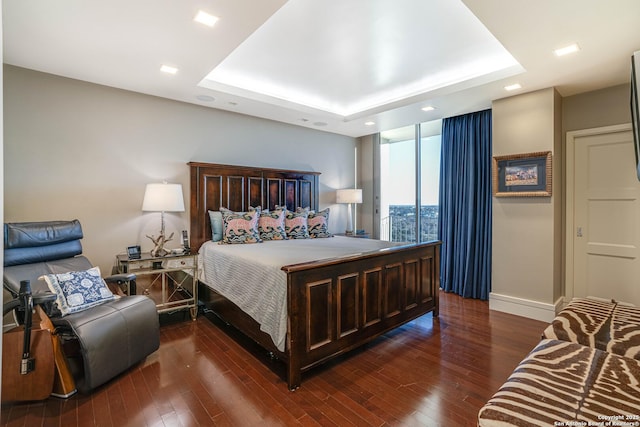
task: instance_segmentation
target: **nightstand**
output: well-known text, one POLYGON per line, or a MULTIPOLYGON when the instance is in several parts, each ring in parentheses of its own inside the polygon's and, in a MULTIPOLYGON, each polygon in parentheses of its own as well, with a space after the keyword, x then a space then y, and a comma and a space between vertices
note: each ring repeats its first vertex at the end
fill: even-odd
POLYGON ((146 251, 137 259, 131 259, 125 254, 116 255, 116 270, 120 273, 136 273, 136 287, 138 293, 146 295, 156 303, 158 313, 164 313, 189 308, 192 319, 196 320, 198 307, 197 290, 197 282, 195 278, 197 273, 197 254, 172 254, 162 257, 153 257, 146 251))

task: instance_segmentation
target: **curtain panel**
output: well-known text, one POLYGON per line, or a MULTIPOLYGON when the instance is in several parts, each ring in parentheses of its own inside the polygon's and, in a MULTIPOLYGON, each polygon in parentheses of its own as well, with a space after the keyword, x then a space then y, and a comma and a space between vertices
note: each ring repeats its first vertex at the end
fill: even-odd
POLYGON ((442 139, 441 160, 438 238, 443 242, 441 254, 441 286, 445 292, 453 292, 464 297, 487 300, 491 289, 491 275, 492 195, 491 191, 492 119, 491 109, 442 120, 442 139))

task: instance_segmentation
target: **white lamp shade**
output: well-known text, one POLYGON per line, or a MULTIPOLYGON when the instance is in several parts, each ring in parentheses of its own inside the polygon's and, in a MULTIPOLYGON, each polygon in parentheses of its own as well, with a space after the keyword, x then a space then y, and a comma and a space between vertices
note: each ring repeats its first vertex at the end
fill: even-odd
POLYGON ((146 186, 142 207, 143 211, 179 212, 184 212, 185 210, 182 188, 182 184, 156 183, 151 183, 146 186))
POLYGON ((336 191, 336 203, 362 203, 362 189, 341 189, 336 191))

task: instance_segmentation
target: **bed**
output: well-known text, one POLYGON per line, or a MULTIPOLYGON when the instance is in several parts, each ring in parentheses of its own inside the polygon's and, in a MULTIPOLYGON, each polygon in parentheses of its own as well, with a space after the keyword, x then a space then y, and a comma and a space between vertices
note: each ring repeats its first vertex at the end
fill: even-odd
MULTIPOLYGON (((200 300, 219 317, 236 328, 286 363, 286 383, 292 391, 301 385, 302 373, 326 361, 364 344, 395 328, 429 312, 438 315, 440 242, 434 242, 400 245, 346 254, 336 257, 283 265, 280 269, 286 282, 285 301, 286 308, 285 319, 286 331, 283 343, 276 344, 271 335, 261 329, 261 324, 201 277, 199 288, 200 300)), ((190 216, 191 235, 190 242, 192 252, 198 252, 211 237, 211 227, 208 211, 216 211, 223 207, 238 212, 246 212, 250 207, 260 206, 266 209, 274 209, 276 205, 286 206, 290 211, 302 206, 318 210, 319 186, 320 173, 190 162, 191 185, 190 216)), ((253 249, 263 249, 268 246, 261 242, 253 249)), ((364 239, 343 238, 353 242, 364 239)), ((328 240, 341 241, 337 236, 328 240)))

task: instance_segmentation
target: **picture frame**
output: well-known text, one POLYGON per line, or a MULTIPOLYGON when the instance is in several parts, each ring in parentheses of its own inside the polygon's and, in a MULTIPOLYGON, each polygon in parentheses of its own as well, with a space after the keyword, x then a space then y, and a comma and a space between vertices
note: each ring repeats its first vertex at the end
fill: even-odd
POLYGON ((128 259, 140 259, 141 257, 141 249, 140 245, 132 245, 134 246, 129 246, 127 247, 127 251, 128 259))
POLYGON ((548 197, 552 195, 552 156, 551 151, 537 152, 511 155, 497 156, 493 156, 493 195, 496 197, 548 197))

